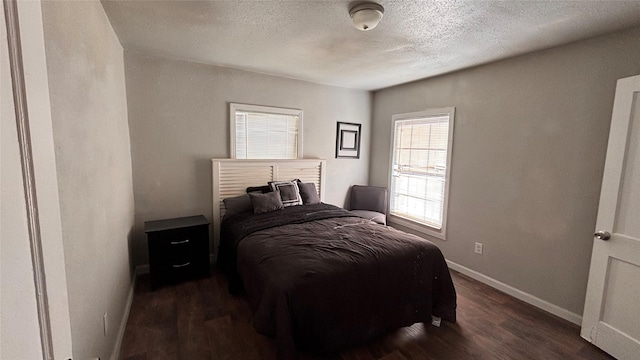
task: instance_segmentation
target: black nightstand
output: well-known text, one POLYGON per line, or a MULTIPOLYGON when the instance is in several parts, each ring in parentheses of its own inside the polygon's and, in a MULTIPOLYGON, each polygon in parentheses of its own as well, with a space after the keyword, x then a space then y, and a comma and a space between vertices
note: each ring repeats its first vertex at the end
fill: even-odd
POLYGON ((210 277, 209 238, 209 221, 202 215, 195 216, 145 222, 144 226, 148 241, 149 261, 152 290, 162 284, 179 282, 185 280, 201 277, 210 277))

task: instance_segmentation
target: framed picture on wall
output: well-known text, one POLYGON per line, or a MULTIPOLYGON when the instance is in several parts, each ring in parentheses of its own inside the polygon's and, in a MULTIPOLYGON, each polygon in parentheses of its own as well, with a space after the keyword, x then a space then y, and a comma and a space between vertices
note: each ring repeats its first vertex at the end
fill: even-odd
POLYGON ((341 122, 337 122, 336 145, 336 158, 359 158, 360 150, 361 124, 341 122))

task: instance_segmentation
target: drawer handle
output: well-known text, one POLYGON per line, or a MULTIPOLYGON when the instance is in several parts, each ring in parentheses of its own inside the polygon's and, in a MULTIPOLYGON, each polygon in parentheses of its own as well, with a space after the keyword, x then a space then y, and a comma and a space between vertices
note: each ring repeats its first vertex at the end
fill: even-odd
POLYGON ((178 241, 173 241, 172 240, 171 245, 176 245, 188 243, 191 240, 189 239, 184 239, 186 240, 178 241))
POLYGON ((173 268, 179 268, 184 267, 190 265, 190 262, 187 262, 183 264, 172 265, 173 268))

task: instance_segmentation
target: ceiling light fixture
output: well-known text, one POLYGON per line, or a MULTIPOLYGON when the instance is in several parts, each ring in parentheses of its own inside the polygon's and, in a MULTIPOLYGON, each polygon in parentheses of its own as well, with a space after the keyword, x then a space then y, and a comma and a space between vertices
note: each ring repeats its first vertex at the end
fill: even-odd
POLYGON ((354 6, 349 12, 353 22, 354 26, 358 29, 363 31, 367 31, 372 29, 376 27, 382 18, 384 13, 384 8, 380 5, 376 3, 368 2, 370 3, 365 3, 354 6))

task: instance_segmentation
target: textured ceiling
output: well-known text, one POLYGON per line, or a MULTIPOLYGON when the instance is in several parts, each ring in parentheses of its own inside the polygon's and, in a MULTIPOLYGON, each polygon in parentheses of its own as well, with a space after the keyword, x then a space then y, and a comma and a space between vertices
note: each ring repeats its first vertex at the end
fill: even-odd
POLYGON ((373 90, 453 71, 634 26, 640 25, 640 1, 420 1, 416 0, 376 1, 385 7, 384 17, 378 27, 365 33, 352 27, 348 11, 357 1, 113 1, 103 0, 102 4, 124 48, 157 55, 265 73, 350 88, 373 90))

